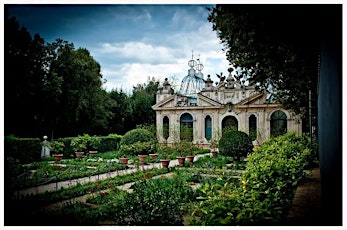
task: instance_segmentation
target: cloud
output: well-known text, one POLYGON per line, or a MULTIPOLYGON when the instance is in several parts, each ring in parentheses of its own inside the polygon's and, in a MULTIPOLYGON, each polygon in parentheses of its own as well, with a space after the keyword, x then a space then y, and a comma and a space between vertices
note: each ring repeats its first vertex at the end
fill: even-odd
POLYGON ((155 64, 163 63, 167 62, 168 63, 172 62, 175 58, 174 53, 176 52, 172 48, 163 46, 156 46, 152 44, 146 43, 139 41, 129 41, 131 42, 119 43, 103 43, 100 47, 95 50, 96 56, 100 56, 105 55, 113 56, 118 59, 125 58, 125 61, 137 62, 155 64))

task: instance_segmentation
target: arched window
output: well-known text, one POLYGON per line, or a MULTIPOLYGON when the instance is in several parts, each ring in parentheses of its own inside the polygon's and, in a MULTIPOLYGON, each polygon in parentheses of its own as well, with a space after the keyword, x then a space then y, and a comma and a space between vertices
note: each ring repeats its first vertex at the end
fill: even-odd
POLYGON ((210 116, 206 116, 205 121, 205 138, 208 140, 210 140, 212 136, 212 120, 210 116))
POLYGON ((183 113, 185 114, 181 115, 180 122, 180 140, 184 140, 189 141, 191 142, 193 139, 193 117, 188 113, 183 113))
POLYGON ((271 137, 274 137, 285 134, 287 131, 287 117, 285 113, 282 111, 278 110, 272 113, 274 114, 271 115, 270 128, 270 133, 271 137))
POLYGON ((233 116, 228 116, 224 118, 222 122, 222 129, 229 128, 227 129, 231 129, 233 128, 237 130, 238 130, 238 123, 237 119, 233 116))
POLYGON ((249 136, 251 139, 252 140, 256 140, 257 136, 257 119, 255 115, 251 115, 249 118, 249 136))
POLYGON ((169 136, 169 118, 166 116, 164 116, 163 121, 163 138, 167 140, 169 136))

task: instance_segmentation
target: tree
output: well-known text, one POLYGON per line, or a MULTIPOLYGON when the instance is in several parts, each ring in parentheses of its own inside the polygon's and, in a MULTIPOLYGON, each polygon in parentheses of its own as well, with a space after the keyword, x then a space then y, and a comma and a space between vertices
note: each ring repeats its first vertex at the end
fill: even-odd
POLYGON ((102 85, 100 69, 100 65, 91 57, 89 51, 83 48, 75 50, 72 45, 57 38, 57 42, 52 45, 53 50, 56 50, 55 57, 50 66, 49 76, 46 80, 46 90, 54 90, 51 93, 51 101, 47 104, 54 112, 50 114, 50 121, 54 121, 52 129, 57 131, 59 135, 74 135, 86 133, 92 134, 97 131, 101 131, 107 128, 108 120, 111 115, 110 110, 114 105, 108 94, 101 87, 102 85), (67 125, 70 129, 68 130, 64 129, 67 125))
POLYGON ((110 97, 115 105, 112 110, 112 115, 109 121, 109 127, 108 131, 109 133, 124 134, 128 131, 129 131, 128 126, 131 120, 131 111, 130 99, 128 95, 121 90, 120 90, 115 89, 108 93, 110 97))
POLYGON ((208 19, 213 25, 213 30, 217 31, 217 34, 224 46, 228 61, 235 67, 241 69, 240 74, 248 77, 251 84, 259 83, 264 86, 270 83, 275 89, 277 99, 287 108, 292 109, 298 113, 306 113, 308 106, 308 99, 309 89, 313 90, 312 93, 316 98, 317 92, 318 66, 319 54, 320 13, 327 7, 323 5, 253 5, 217 5, 213 8, 209 8, 210 12, 208 19))
POLYGON ((47 52, 44 40, 37 34, 32 38, 25 27, 21 27, 15 17, 9 17, 7 10, 5 8, 5 23, 4 46, 4 62, 5 66, 4 70, 5 96, 5 104, 4 113, 6 121, 5 124, 5 134, 14 134, 23 136, 38 135, 42 126, 41 122, 42 120, 41 114, 42 108, 41 103, 44 99, 43 90, 43 79, 46 73, 45 65, 46 61, 45 57, 47 52))
POLYGON ((156 118, 155 111, 151 107, 155 104, 156 100, 156 93, 158 89, 159 81, 153 78, 148 78, 147 83, 142 84, 138 84, 133 87, 133 92, 130 98, 131 102, 132 110, 132 116, 134 128, 138 125, 143 124, 155 124, 156 118))

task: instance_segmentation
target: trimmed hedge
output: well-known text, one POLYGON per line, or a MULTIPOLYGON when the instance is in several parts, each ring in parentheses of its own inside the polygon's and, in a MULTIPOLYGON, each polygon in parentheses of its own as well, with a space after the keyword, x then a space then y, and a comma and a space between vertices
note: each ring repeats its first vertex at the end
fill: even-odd
POLYGON ((4 146, 4 150, 5 154, 4 154, 6 158, 10 157, 14 159, 18 159, 20 163, 25 164, 25 163, 29 163, 35 161, 39 161, 41 158, 41 153, 42 147, 41 142, 39 138, 19 138, 12 136, 7 136, 5 137, 4 146))

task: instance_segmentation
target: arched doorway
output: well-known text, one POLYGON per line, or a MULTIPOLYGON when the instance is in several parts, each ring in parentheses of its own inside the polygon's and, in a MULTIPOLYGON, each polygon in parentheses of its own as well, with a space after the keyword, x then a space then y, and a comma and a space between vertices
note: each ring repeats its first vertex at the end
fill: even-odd
POLYGON ((193 119, 192 115, 188 113, 185 113, 181 115, 180 122, 180 140, 183 140, 191 142, 193 139, 193 119))
POLYGON ((222 129, 226 129, 224 128, 230 129, 234 128, 234 129, 238 130, 238 122, 236 118, 237 117, 232 116, 229 116, 225 117, 222 121, 222 129))
POLYGON ((270 133, 271 137, 275 137, 278 136, 285 134, 287 131, 287 117, 285 113, 283 111, 277 110, 278 111, 273 112, 271 116, 270 127, 270 133))

